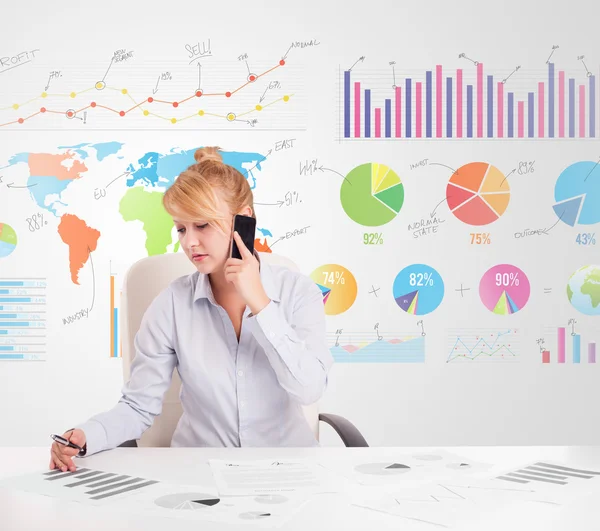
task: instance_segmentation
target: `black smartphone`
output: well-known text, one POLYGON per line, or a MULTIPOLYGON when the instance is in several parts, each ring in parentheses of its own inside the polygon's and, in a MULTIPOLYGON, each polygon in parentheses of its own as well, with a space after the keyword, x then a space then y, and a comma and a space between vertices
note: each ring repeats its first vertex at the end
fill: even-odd
POLYGON ((237 231, 245 245, 252 254, 254 253, 254 245, 256 226, 256 219, 249 216, 235 215, 233 224, 230 257, 240 259, 242 258, 238 248, 237 244, 233 238, 233 231, 237 231))

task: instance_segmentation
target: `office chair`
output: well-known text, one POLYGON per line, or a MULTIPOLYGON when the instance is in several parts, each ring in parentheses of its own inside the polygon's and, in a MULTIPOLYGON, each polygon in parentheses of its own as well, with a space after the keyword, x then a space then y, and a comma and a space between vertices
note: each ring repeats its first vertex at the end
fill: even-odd
MULTIPOLYGON (((133 264, 126 273, 123 281, 121 297, 119 326, 121 330, 122 344, 122 362, 124 382, 128 381, 132 362, 135 355, 134 340, 145 311, 154 298, 176 278, 193 273, 196 269, 183 252, 176 252, 144 258, 133 264)), ((183 412, 179 396, 181 382, 176 368, 173 372, 171 385, 165 394, 161 414, 154 418, 152 426, 146 430, 138 441, 127 441, 120 446, 169 447, 173 433, 183 412)), ((347 447, 368 447, 367 442, 357 428, 346 419, 338 415, 319 413, 319 406, 317 402, 303 407, 305 417, 317 440, 319 439, 319 420, 329 424, 337 433, 347 447)), ((262 262, 279 265, 298 271, 296 264, 283 256, 260 251, 259 256, 262 262)))

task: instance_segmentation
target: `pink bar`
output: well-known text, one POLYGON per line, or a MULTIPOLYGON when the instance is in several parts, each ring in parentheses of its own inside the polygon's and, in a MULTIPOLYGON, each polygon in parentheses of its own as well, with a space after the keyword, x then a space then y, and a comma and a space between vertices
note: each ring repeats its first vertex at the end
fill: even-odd
POLYGON ((565 357, 566 329, 563 327, 558 327, 558 363, 565 363, 565 357))
POLYGON ((544 83, 539 81, 538 86, 538 137, 543 139, 545 130, 544 123, 544 83))
POLYGON ((519 100, 518 105, 518 136, 519 138, 523 138, 524 134, 524 102, 519 100))
POLYGON ((463 110, 462 111, 463 100, 463 73, 462 69, 457 69, 456 76, 457 76, 456 97, 456 136, 461 139, 462 135, 462 116, 463 110))
POLYGON ((497 134, 498 138, 503 138, 503 127, 504 123, 503 110, 504 112, 503 106, 504 102, 503 95, 503 83, 499 82, 497 86, 497 134))
POLYGON ((395 89, 395 135, 397 138, 401 137, 401 108, 402 110, 401 103, 401 87, 397 86, 395 89))
POLYGON ((558 94, 559 98, 558 105, 559 131, 559 137, 564 137, 565 127, 565 111, 564 113, 565 105, 565 75, 564 71, 559 71, 558 82, 558 94))
POLYGON ((483 64, 478 62, 477 67, 477 88, 476 86, 477 94, 477 137, 483 137, 483 64))
POLYGON ((442 65, 436 65, 436 137, 440 138, 442 135, 442 65))
POLYGON ((543 363, 547 364, 550 363, 550 353, 548 350, 544 350, 543 352, 542 350, 542 363, 543 363))
POLYGON ((355 82, 354 85, 354 119, 354 134, 356 138, 360 138, 361 134, 361 93, 360 82, 355 82))
POLYGON ((375 137, 380 139, 381 135, 381 108, 375 108, 375 137))
POLYGON ((588 345, 588 363, 593 364, 591 363, 596 363, 596 344, 592 342, 591 341, 588 345))
POLYGON ((579 135, 581 138, 585 137, 585 85, 580 85, 579 88, 579 135))
POLYGON ((421 139, 422 133, 422 82, 416 82, 416 137, 421 139))

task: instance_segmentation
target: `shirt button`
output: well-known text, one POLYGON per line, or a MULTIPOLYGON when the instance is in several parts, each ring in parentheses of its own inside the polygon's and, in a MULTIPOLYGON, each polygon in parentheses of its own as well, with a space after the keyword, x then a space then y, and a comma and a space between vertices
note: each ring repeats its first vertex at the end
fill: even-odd
POLYGON ((238 374, 238 376, 242 377, 244 373, 243 372, 242 370, 239 370, 237 374, 238 374))

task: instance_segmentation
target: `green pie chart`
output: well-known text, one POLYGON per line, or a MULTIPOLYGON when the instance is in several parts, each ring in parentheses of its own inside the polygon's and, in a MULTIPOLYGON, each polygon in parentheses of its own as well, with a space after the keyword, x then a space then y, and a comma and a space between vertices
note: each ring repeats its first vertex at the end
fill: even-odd
POLYGON ((374 227, 383 225, 393 220, 400 211, 404 201, 404 187, 399 176, 386 165, 374 163, 366 163, 355 168, 348 173, 341 186, 340 195, 341 204, 346 214, 354 221, 364 226, 374 227))

